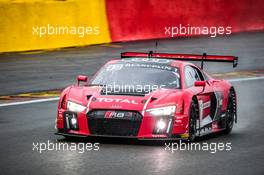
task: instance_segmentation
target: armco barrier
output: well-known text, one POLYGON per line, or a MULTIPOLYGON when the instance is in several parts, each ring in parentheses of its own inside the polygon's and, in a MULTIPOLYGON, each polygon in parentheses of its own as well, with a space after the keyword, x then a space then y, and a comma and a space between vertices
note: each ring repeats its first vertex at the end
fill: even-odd
MULTIPOLYGON (((90 1, 82 0, 70 0, 64 1, 36 0, 23 0, 18 1, 0 1, 0 52, 21 51, 31 50, 50 49, 64 47, 79 46, 110 42, 110 38, 105 9, 105 0, 99 0, 90 1), (101 33, 97 34, 98 28, 95 28, 95 34, 90 34, 84 37, 80 37, 80 35, 71 35, 61 32, 63 34, 57 35, 48 35, 40 37, 35 34, 33 36, 33 27, 49 26, 50 28, 50 33, 52 33, 52 27, 71 27, 71 26, 75 27, 80 26, 78 30, 82 33, 82 29, 81 26, 99 27, 101 33)), ((71 32, 75 33, 73 29, 71 32)), ((91 33, 93 31, 87 31, 91 33)))
POLYGON ((106 2, 107 14, 112 41, 126 41, 157 38, 164 38, 169 36, 165 34, 165 27, 182 25, 185 26, 191 25, 192 26, 204 26, 208 27, 215 26, 232 27, 232 32, 236 32, 256 30, 264 30, 264 1, 262 0, 182 0, 133 0, 124 0, 120 1, 114 0, 107 0, 106 2))

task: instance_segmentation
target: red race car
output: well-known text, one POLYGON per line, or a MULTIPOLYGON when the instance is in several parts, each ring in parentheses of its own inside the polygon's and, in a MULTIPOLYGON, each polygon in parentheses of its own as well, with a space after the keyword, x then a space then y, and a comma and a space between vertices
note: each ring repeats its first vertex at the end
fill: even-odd
POLYGON ((67 87, 61 94, 58 109, 56 124, 57 134, 67 137, 86 137, 90 136, 103 137, 118 137, 144 139, 187 139, 191 141, 196 137, 211 133, 220 132, 230 133, 234 124, 237 120, 237 101, 235 89, 230 83, 224 80, 216 80, 202 70, 204 61, 232 62, 234 67, 237 65, 238 58, 233 56, 202 55, 184 54, 126 52, 121 54, 121 59, 114 59, 106 63, 93 77, 89 82, 87 76, 79 75, 77 78, 78 82, 74 85, 67 87), (185 61, 201 61, 201 68, 193 64, 185 61))

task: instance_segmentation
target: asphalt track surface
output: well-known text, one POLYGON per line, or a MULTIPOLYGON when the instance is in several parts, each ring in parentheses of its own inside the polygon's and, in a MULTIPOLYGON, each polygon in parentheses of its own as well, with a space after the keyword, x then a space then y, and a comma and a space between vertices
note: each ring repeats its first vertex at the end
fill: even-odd
MULTIPOLYGON (((54 134, 54 121, 56 114, 57 101, 13 106, 0 107, 0 125, 1 129, 0 140, 0 174, 119 174, 227 174, 264 174, 263 164, 264 160, 264 116, 264 101, 263 94, 264 79, 260 80, 240 81, 233 83, 237 91, 238 97, 238 122, 230 135, 213 135, 200 139, 197 143, 231 143, 232 147, 231 151, 218 151, 214 154, 209 151, 172 151, 166 150, 163 142, 140 141, 119 139, 86 139, 68 140, 54 134), (82 153, 75 151, 44 151, 40 153, 33 149, 33 143, 46 143, 49 141, 55 143, 94 143, 99 142, 99 151, 86 151, 82 153)), ((113 57, 118 57, 119 51, 137 50, 146 51, 153 48, 153 41, 140 41, 142 42, 123 43, 106 46, 96 46, 33 54, 4 54, 0 56, 0 72, 1 94, 12 94, 22 92, 60 88, 73 82, 76 74, 85 74, 90 75, 107 60, 113 57)), ((239 65, 234 71, 241 70, 264 70, 264 64, 263 60, 264 52, 263 46, 264 40, 264 33, 248 33, 213 39, 207 37, 175 40, 160 40, 159 51, 173 51, 177 52, 200 53, 205 51, 209 54, 228 54, 240 56, 239 65)), ((207 68, 209 72, 227 72, 232 71, 231 65, 210 63, 207 68)))
MULTIPOLYGON (((0 54, 0 80, 1 88, 0 95, 12 94, 16 93, 51 89, 62 88, 75 82, 75 77, 79 74, 84 74, 90 76, 108 60, 115 58, 120 58, 120 52, 129 51, 146 51, 155 50, 155 41, 151 40, 149 41, 143 41, 124 43, 120 43, 109 45, 102 45, 79 48, 75 48, 50 52, 33 54, 28 53, 18 54, 0 54)), ((211 73, 228 72, 243 70, 256 70, 264 68, 264 64, 263 60, 264 56, 264 50, 263 46, 264 40, 264 33, 251 33, 237 34, 230 36, 212 38, 207 36, 187 39, 183 38, 181 39, 159 40, 158 48, 157 51, 162 52, 191 53, 197 54, 205 52, 208 54, 221 54, 234 55, 239 57, 239 64, 237 68, 233 69, 231 64, 221 63, 205 63, 205 70, 211 73)))

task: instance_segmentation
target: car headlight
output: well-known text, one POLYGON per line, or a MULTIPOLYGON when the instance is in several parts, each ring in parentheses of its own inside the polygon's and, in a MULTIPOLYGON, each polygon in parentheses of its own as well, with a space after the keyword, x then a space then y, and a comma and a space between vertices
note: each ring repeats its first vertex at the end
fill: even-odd
POLYGON ((165 107, 156 108, 148 109, 145 111, 147 112, 154 116, 169 116, 174 115, 174 114, 176 110, 176 106, 167 106, 165 107))
POLYGON ((86 108, 86 107, 76 103, 69 101, 67 103, 67 108, 69 111, 76 112, 81 112, 85 110, 86 108))

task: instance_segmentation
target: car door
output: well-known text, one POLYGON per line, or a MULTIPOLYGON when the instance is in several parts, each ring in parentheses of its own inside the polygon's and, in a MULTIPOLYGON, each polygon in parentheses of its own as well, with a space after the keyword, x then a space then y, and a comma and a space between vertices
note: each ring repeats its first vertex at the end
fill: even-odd
POLYGON ((213 120, 213 117, 211 109, 211 99, 212 95, 214 92, 213 86, 210 83, 206 82, 206 83, 205 87, 198 86, 194 86, 195 81, 207 81, 207 79, 207 77, 196 67, 188 65, 189 66, 186 66, 184 70, 185 80, 185 84, 186 88, 190 88, 190 90, 194 92, 197 96, 199 109, 199 124, 196 126, 200 126, 198 127, 201 128, 211 124, 213 120))

